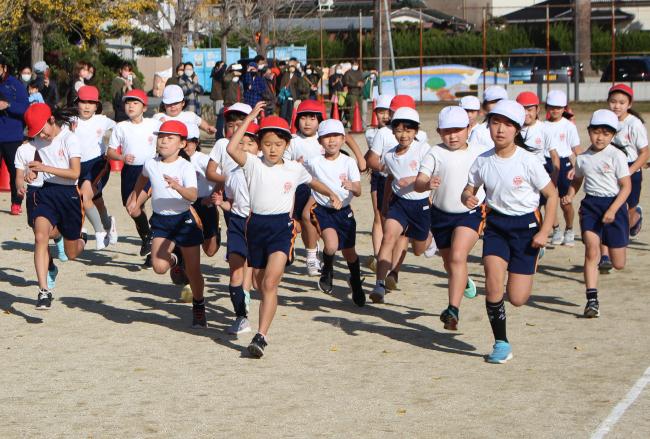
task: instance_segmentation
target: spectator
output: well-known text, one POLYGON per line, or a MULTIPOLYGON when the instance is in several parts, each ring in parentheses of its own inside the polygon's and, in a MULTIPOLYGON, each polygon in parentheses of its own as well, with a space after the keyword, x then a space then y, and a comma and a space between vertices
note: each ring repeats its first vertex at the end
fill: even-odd
POLYGON ((29 96, 28 99, 29 105, 31 105, 35 103, 45 103, 43 98, 41 94, 38 90, 38 84, 36 80, 32 80, 34 81, 31 81, 27 88, 29 96))
POLYGON ((211 75, 212 84, 211 88, 210 99, 214 102, 214 106, 215 116, 217 116, 223 107, 224 102, 223 89, 223 85, 224 77, 226 70, 226 64, 222 61, 218 61, 213 68, 210 77, 211 75))
POLYGON ((241 64, 234 64, 228 68, 224 76, 224 94, 224 106, 217 116, 216 129, 217 127, 216 140, 224 137, 225 120, 223 115, 224 109, 232 105, 237 102, 242 102, 244 91, 241 81, 242 69, 243 69, 241 64))
POLYGON ((348 120, 351 121, 355 105, 358 104, 360 109, 362 100, 361 96, 364 83, 363 73, 360 69, 358 61, 354 61, 350 70, 345 73, 343 77, 343 83, 347 90, 345 106, 348 114, 348 120))
POLYGON ((362 119, 365 129, 367 118, 368 106, 368 102, 373 100, 374 87, 377 83, 377 71, 373 68, 365 78, 362 94, 363 98, 361 108, 362 119))
POLYGON ((117 122, 128 120, 122 100, 123 95, 127 92, 134 89, 142 89, 139 81, 134 75, 132 62, 124 62, 120 68, 117 75, 113 80, 111 86, 112 102, 114 110, 114 120, 117 122))
POLYGON ((30 83, 34 78, 33 72, 31 68, 32 67, 26 66, 20 70, 20 73, 18 77, 19 81, 24 85, 26 90, 27 90, 27 88, 30 83))
POLYGON ((308 64, 305 69, 305 79, 308 84, 309 88, 309 99, 313 99, 316 100, 318 95, 318 86, 322 76, 322 70, 318 67, 314 68, 311 64, 308 64))
POLYGON ((334 99, 337 94, 343 92, 344 87, 343 82, 343 69, 341 65, 337 64, 334 69, 334 73, 329 76, 328 83, 329 91, 330 95, 330 99, 334 99))
POLYGON ((165 86, 170 85, 179 85, 179 79, 183 76, 185 67, 185 63, 179 63, 176 67, 175 71, 175 75, 174 72, 171 77, 167 79, 166 83, 165 81, 165 86))
POLYGON ((14 162, 17 149, 22 144, 24 128, 23 115, 28 106, 27 90, 19 80, 9 74, 10 67, 6 58, 0 54, 0 163, 3 159, 10 175, 11 201, 11 215, 17 215, 21 213, 22 196, 18 194, 15 181, 16 171, 14 162))
POLYGON ((278 103, 280 106, 280 116, 284 118, 290 125, 292 120, 294 106, 299 105, 300 101, 307 99, 309 92, 309 88, 306 82, 298 71, 298 63, 291 60, 288 64, 288 70, 282 76, 280 83, 280 91, 278 97, 278 103))
POLYGON ((95 75, 96 71, 95 66, 89 63, 88 74, 87 79, 86 77, 85 84, 87 85, 91 85, 95 82, 92 81, 95 75))
POLYGON ((275 113, 276 107, 276 102, 277 98, 276 87, 275 70, 271 68, 266 68, 261 71, 265 84, 265 90, 263 94, 263 100, 267 103, 265 107, 265 115, 271 115, 275 113))
POLYGON ((184 73, 178 80, 178 84, 183 91, 186 103, 185 108, 186 111, 191 111, 201 117, 201 108, 200 97, 203 93, 203 89, 199 82, 199 78, 195 73, 193 64, 189 62, 184 64, 184 73))
POLYGON ((244 92, 244 102, 252 107, 253 107, 262 99, 267 87, 264 80, 259 73, 257 64, 255 62, 251 62, 247 68, 247 72, 243 75, 242 80, 244 92))
POLYGON ((67 96, 67 106, 73 106, 77 97, 77 93, 79 88, 85 85, 88 78, 90 74, 90 64, 84 61, 77 61, 73 69, 71 80, 71 86, 69 89, 67 96))
POLYGON ((43 61, 38 61, 34 66, 34 72, 35 72, 39 90, 46 104, 53 110, 58 105, 59 97, 58 87, 56 81, 51 76, 51 72, 49 66, 43 61))

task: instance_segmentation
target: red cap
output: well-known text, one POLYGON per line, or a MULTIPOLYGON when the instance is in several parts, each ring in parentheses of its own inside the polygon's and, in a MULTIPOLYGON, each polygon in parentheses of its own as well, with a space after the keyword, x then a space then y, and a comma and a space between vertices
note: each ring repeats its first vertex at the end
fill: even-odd
POLYGON ((296 114, 298 115, 302 113, 317 113, 321 114, 325 119, 325 109, 324 104, 318 101, 310 99, 311 100, 303 100, 297 108, 296 114))
POLYGON ((28 107, 28 108, 24 114, 24 119, 28 129, 27 135, 29 138, 33 138, 41 132, 52 115, 50 107, 46 104, 42 103, 35 103, 28 107))
POLYGON ((288 132, 286 133, 291 134, 288 124, 286 120, 278 116, 272 115, 274 116, 268 116, 264 118, 261 122, 259 127, 259 131, 266 130, 278 130, 288 132))
POLYGON ((251 122, 246 129, 245 133, 250 135, 257 136, 258 133, 260 128, 258 124, 254 122, 251 122))
POLYGON ((411 96, 407 95, 396 95, 391 101, 390 106, 390 110, 394 112, 398 109, 404 107, 413 108, 411 109, 416 109, 416 105, 415 101, 411 96))
POLYGON ((175 134, 180 136, 186 138, 188 137, 188 133, 187 126, 182 122, 174 120, 164 122, 156 132, 154 132, 155 135, 164 134, 175 134))
POLYGON ((608 94, 608 95, 614 92, 621 92, 627 95, 632 99, 634 94, 633 89, 629 86, 625 84, 615 84, 609 89, 608 94))
POLYGON ((541 104, 538 97, 535 93, 528 91, 521 92, 516 98, 516 101, 521 105, 525 107, 534 106, 541 104))
POLYGON ((148 103, 148 99, 146 94, 144 90, 137 89, 133 89, 124 94, 122 98, 122 101, 126 101, 128 99, 133 99, 137 100, 141 102, 146 106, 148 103))
POLYGON ((85 86, 80 87, 77 93, 78 94, 77 99, 81 101, 100 102, 99 96, 99 92, 97 88, 93 86, 83 85, 85 86))

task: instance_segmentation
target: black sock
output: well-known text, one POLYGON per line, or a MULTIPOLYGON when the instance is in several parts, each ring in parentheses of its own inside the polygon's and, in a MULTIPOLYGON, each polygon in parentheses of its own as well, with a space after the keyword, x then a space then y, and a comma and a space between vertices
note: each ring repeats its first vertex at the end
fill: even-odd
POLYGON ((193 306, 205 306, 205 301, 206 300, 202 299, 199 301, 198 301, 195 299, 193 299, 192 304, 193 302, 193 306))
POLYGON ((137 217, 133 218, 136 226, 136 229, 140 237, 144 241, 148 236, 150 231, 149 222, 146 215, 144 211, 137 217))
POLYGON ((450 304, 449 306, 448 304, 448 310, 454 314, 458 319, 459 317, 459 308, 454 306, 450 304))
POLYGON ((333 263, 335 255, 334 254, 330 255, 326 254, 328 253, 323 252, 323 265, 322 272, 325 273, 329 273, 333 272, 333 263))
POLYGON ((245 294, 242 285, 236 286, 229 285, 229 292, 231 300, 235 313, 237 317, 245 317, 247 316, 245 300, 245 294))
POLYGON ((506 313, 504 299, 496 303, 489 302, 486 298, 486 309, 495 340, 508 341, 506 335, 506 313))
POLYGON ((50 255, 48 265, 48 271, 52 271, 55 267, 53 260, 53 259, 50 255))
POLYGON ((351 276, 351 280, 360 281, 360 261, 358 257, 355 261, 351 262, 347 262, 347 265, 349 269, 351 276))
POLYGON ((598 301, 598 297, 597 296, 598 292, 596 288, 589 288, 587 289, 586 290, 586 296, 588 301, 598 301))

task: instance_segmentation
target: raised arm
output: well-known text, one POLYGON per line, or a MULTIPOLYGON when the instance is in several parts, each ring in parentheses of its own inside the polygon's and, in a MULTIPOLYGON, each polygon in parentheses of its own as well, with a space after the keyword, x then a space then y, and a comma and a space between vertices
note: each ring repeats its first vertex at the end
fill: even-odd
POLYGON ((255 106, 253 110, 244 120, 242 124, 233 135, 230 140, 227 147, 227 152, 240 167, 245 165, 247 158, 247 153, 241 148, 240 143, 245 134, 250 123, 254 121, 261 111, 263 111, 266 105, 265 101, 260 101, 255 106))

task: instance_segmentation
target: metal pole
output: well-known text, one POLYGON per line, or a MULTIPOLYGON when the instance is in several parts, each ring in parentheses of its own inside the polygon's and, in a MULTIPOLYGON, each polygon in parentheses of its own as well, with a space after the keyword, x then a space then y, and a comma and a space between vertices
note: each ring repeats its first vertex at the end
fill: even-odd
POLYGON ((419 14, 420 25, 419 40, 419 74, 420 96, 420 104, 424 103, 423 102, 423 28, 422 9, 420 9, 419 14))
POLYGON ((548 94, 550 87, 549 79, 550 75, 550 20, 549 3, 546 6, 546 76, 546 94, 548 94))
POLYGON ((580 73, 580 57, 581 59, 580 47, 578 15, 578 0, 575 1, 574 10, 574 101, 579 101, 580 73))
POLYGON ((487 63, 487 12, 485 6, 483 9, 483 18, 482 41, 482 50, 483 84, 483 93, 486 87, 487 63))
POLYGON ((392 38, 392 28, 390 18, 389 9, 388 5, 387 0, 384 0, 384 12, 386 17, 387 25, 388 39, 390 56, 391 62, 391 66, 393 77, 393 83, 395 95, 399 94, 398 93, 398 89, 395 74, 396 69, 392 38))
POLYGON ((615 15, 615 4, 613 0, 611 2, 611 51, 612 85, 616 82, 616 38, 615 15))
POLYGON ((359 66, 362 71, 363 69, 363 63, 362 65, 363 57, 363 38, 362 17, 362 13, 363 12, 359 11, 359 66))
POLYGON ((378 45, 378 90, 379 94, 382 94, 382 83, 383 61, 383 45, 382 22, 383 21, 382 14, 382 0, 377 0, 379 8, 378 45))
MULTIPOLYGON (((320 35, 320 59, 321 75, 323 75, 322 74, 324 70, 324 61, 323 38, 323 28, 322 15, 322 11, 319 10, 320 35)), ((321 76, 320 83, 320 90, 321 98, 324 94, 324 81, 322 80, 322 76, 321 76)))
MULTIPOLYGON (((276 31, 278 30, 276 28, 275 15, 273 10, 272 20, 273 32, 273 52, 274 64, 277 63, 276 49, 277 43, 277 35, 276 31)), ((266 57, 268 55, 266 54, 262 54, 262 56, 266 57)))

